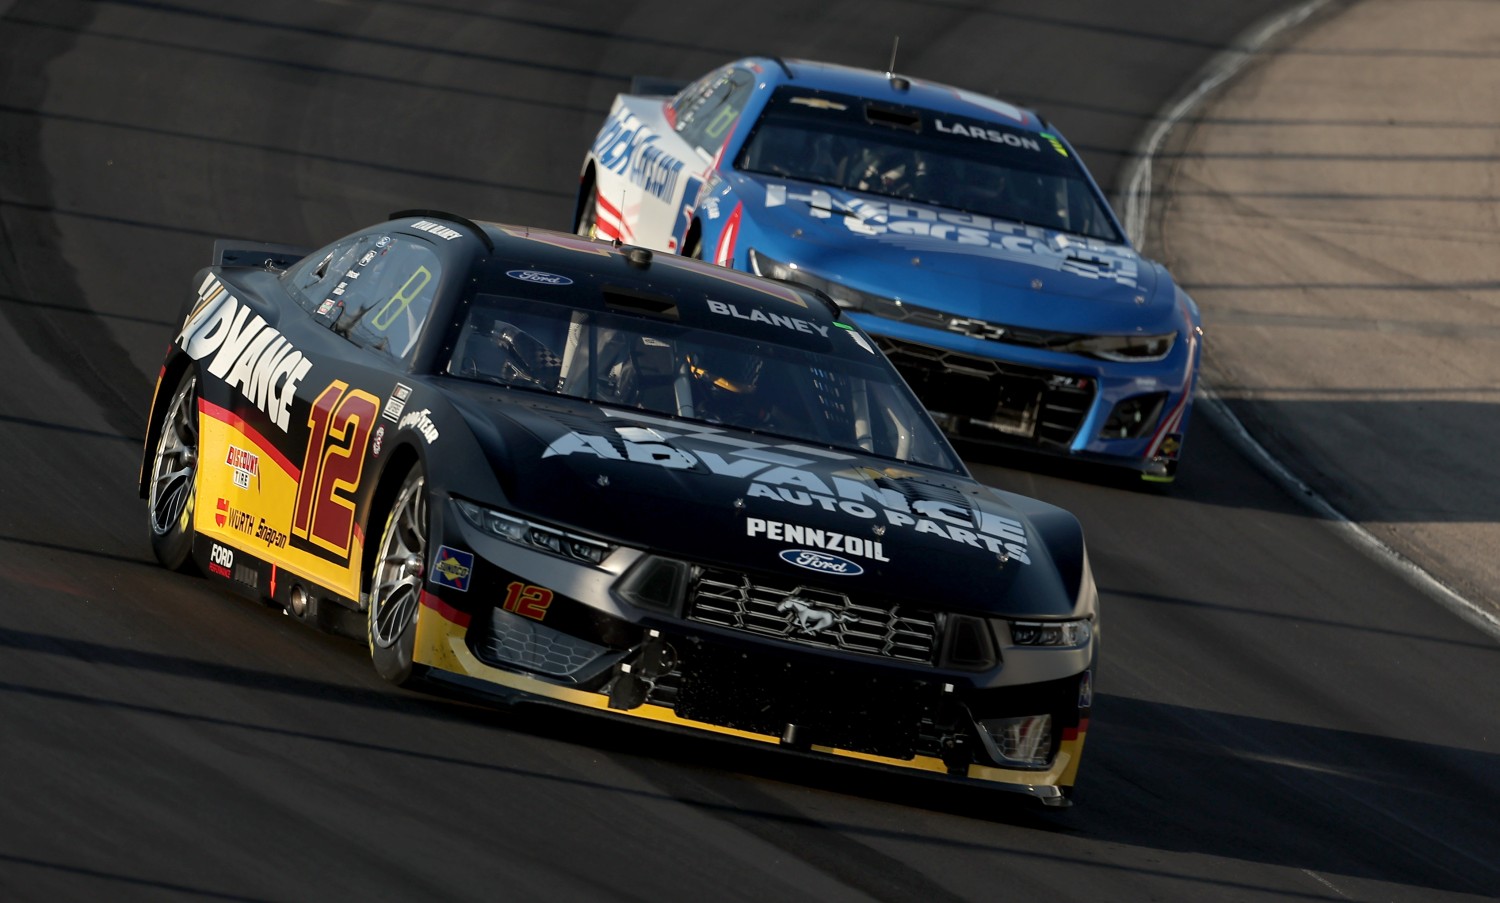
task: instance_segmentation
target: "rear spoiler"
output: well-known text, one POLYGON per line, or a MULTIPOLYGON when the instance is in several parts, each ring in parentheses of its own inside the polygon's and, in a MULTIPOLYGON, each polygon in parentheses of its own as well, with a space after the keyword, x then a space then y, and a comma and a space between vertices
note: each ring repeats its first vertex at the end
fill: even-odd
POLYGON ((650 76, 635 76, 631 78, 629 94, 644 96, 669 96, 674 95, 691 83, 687 81, 650 76))
POLYGON ((305 257, 315 249, 290 245, 229 239, 219 239, 214 242, 213 267, 250 267, 283 270, 305 257))

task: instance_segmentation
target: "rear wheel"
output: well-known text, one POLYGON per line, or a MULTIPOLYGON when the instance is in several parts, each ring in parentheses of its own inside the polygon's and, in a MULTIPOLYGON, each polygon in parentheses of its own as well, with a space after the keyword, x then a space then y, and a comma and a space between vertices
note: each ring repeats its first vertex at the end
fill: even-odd
POLYGON ((153 553, 162 565, 173 570, 192 571, 191 553, 195 532, 193 525, 198 451, 198 400, 196 374, 190 369, 182 378, 173 394, 164 418, 152 462, 148 499, 148 509, 153 553))
POLYGON ((380 676, 396 684, 404 684, 412 680, 416 622, 425 570, 428 522, 425 480, 420 467, 414 467, 404 480, 386 522, 369 579, 368 634, 374 668, 380 676))

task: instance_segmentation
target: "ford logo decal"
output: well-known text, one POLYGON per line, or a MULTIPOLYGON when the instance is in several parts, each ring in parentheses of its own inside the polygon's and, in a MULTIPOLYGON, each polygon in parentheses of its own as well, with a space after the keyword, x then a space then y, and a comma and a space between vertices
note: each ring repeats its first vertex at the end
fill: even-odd
POLYGON ((542 271, 518 269, 507 271, 506 275, 511 278, 523 281, 558 286, 570 285, 574 281, 567 277, 542 271))
POLYGON ((863 573, 863 569, 860 565, 838 556, 818 551, 799 549, 789 549, 781 552, 778 556, 788 563, 798 567, 822 573, 835 575, 856 576, 863 573))

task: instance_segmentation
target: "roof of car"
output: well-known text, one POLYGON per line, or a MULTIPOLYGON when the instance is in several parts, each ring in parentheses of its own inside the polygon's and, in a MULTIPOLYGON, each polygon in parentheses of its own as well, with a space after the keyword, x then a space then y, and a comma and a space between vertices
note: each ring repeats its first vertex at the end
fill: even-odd
MULTIPOLYGON (((544 229, 487 222, 475 222, 449 214, 425 210, 416 222, 391 226, 445 239, 469 238, 465 243, 479 251, 474 276, 482 281, 481 292, 510 294, 502 285, 517 279, 516 290, 540 299, 557 290, 556 300, 585 307, 660 317, 705 329, 803 346, 807 340, 849 330, 855 333, 832 300, 812 290, 686 257, 544 229)), ((862 338, 850 339, 857 347, 869 350, 862 338)))
POLYGON ((1015 128, 1039 132, 1047 126, 1036 112, 986 95, 949 85, 902 75, 829 63, 796 59, 748 58, 741 63, 757 67, 766 81, 775 84, 803 85, 811 89, 829 91, 952 114, 993 119, 1015 128))

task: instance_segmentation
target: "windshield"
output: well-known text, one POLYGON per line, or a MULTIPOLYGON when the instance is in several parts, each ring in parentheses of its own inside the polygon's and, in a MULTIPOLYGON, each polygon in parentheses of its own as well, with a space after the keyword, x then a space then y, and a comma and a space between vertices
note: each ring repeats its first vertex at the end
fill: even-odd
POLYGON ((1119 243, 1121 236, 1077 161, 1054 134, 1018 129, 996 122, 912 108, 887 106, 860 98, 783 86, 772 98, 737 160, 736 168, 749 173, 778 176, 907 201, 924 203, 1119 243))
POLYGON ((949 446, 891 367, 871 348, 868 361, 698 329, 649 318, 588 311, 523 298, 480 294, 471 305, 446 372, 454 376, 593 401, 740 429, 767 432, 804 441, 954 471, 960 468, 949 446))

